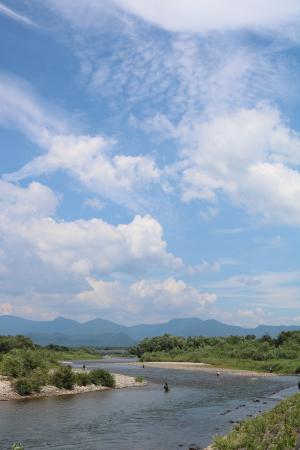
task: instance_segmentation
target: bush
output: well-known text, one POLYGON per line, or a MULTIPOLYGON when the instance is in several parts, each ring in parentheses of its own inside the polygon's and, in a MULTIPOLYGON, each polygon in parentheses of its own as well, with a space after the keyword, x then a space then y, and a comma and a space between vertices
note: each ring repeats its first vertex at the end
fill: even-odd
POLYGON ((51 353, 47 351, 34 349, 14 349, 8 353, 3 356, 1 365, 3 374, 15 378, 29 376, 34 369, 41 368, 48 368, 56 363, 55 359, 51 353))
POLYGON ((56 369, 54 373, 52 374, 51 381, 53 385, 59 388, 63 388, 66 389, 71 390, 75 387, 74 386, 76 379, 75 375, 71 367, 69 366, 60 366, 60 367, 56 369))
POLYGON ((34 387, 31 379, 27 377, 22 377, 17 379, 16 379, 13 384, 13 388, 19 395, 24 396, 32 394, 34 391, 34 387))
POLYGON ((115 385, 115 381, 113 375, 108 372, 107 370, 101 369, 94 369, 89 372, 89 377, 92 384, 105 386, 106 387, 114 387, 115 385))
POLYGON ((139 383, 143 383, 144 379, 144 377, 142 376, 137 376, 136 378, 135 376, 135 381, 139 383))
POLYGON ((77 372, 75 375, 75 381, 77 385, 82 386, 86 386, 92 383, 90 379, 89 373, 85 372, 77 372))
POLYGON ((47 369, 39 368, 37 368, 33 370, 30 378, 35 392, 39 392, 42 386, 49 384, 50 378, 47 369))

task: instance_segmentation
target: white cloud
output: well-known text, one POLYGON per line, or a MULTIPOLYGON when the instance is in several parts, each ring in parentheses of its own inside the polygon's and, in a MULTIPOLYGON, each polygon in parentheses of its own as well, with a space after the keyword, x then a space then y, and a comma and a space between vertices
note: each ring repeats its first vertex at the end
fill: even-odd
POLYGON ((210 262, 203 260, 200 264, 193 266, 188 266, 188 271, 190 274, 194 274, 208 272, 219 272, 221 269, 221 265, 218 261, 210 262))
MULTIPOLYGON (((243 311, 254 310, 257 308, 262 308, 268 313, 272 313, 273 318, 281 316, 281 310, 289 311, 298 310, 300 299, 300 270, 281 272, 265 272, 252 275, 246 274, 236 275, 220 281, 212 283, 206 285, 206 287, 213 290, 218 296, 223 305, 230 304, 230 308, 243 311)), ((276 319, 272 319, 272 323, 276 323, 276 319)))
POLYGON ((60 119, 55 118, 53 110, 48 110, 32 91, 28 85, 21 81, 12 79, 6 76, 0 76, 0 123, 19 128, 44 150, 44 154, 35 158, 16 172, 6 175, 5 179, 9 181, 18 181, 22 179, 60 170, 64 170, 92 192, 118 203, 124 204, 132 208, 136 208, 138 204, 143 204, 143 192, 153 183, 159 182, 160 172, 151 157, 142 155, 134 156, 119 154, 112 154, 113 139, 105 138, 99 134, 94 136, 74 133, 69 131, 70 126, 66 120, 62 120, 62 113, 60 119))
POLYGON ((88 199, 84 200, 83 205, 92 209, 100 211, 101 210, 105 208, 105 206, 104 202, 101 201, 96 197, 92 198, 86 198, 88 199))
POLYGON ((300 6, 298 0, 243 0, 243 2, 236 0, 164 0, 163 2, 158 0, 115 0, 116 4, 133 14, 151 23, 171 31, 196 32, 218 31, 239 29, 243 28, 259 30, 279 28, 290 22, 294 22, 300 14, 300 6))
POLYGON ((44 145, 47 150, 47 153, 32 160, 15 173, 8 174, 4 177, 10 181, 17 181, 27 178, 59 170, 63 170, 80 182, 90 191, 121 204, 125 204, 132 208, 136 208, 137 204, 144 201, 138 195, 142 193, 144 186, 160 179, 160 173, 151 157, 143 156, 110 155, 111 142, 99 135, 93 136, 68 134, 70 135, 54 135, 43 136, 44 145))
POLYGON ((240 109, 226 115, 216 116, 210 120, 200 122, 193 125, 191 129, 186 129, 185 125, 180 129, 184 162, 182 176, 182 196, 184 201, 198 199, 213 203, 217 201, 218 193, 223 191, 235 205, 244 207, 250 213, 260 215, 265 221, 270 222, 289 224, 300 224, 300 174, 298 170, 300 163, 300 136, 287 126, 276 109, 264 106, 252 109, 240 109))
POLYGON ((22 14, 20 14, 8 7, 1 3, 0 4, 0 14, 2 14, 9 17, 10 18, 17 21, 18 22, 25 24, 29 26, 33 26, 35 25, 33 21, 27 17, 22 14))
POLYGON ((198 315, 215 302, 217 296, 212 293, 204 293, 186 284, 184 281, 173 278, 168 278, 161 281, 146 280, 142 279, 131 284, 125 284, 118 281, 108 282, 92 278, 88 278, 90 289, 82 292, 77 296, 77 300, 83 304, 100 312, 109 313, 111 318, 122 317, 123 320, 136 322, 138 320, 149 322, 156 320, 160 321, 183 315, 198 315))
MULTIPOLYGON (((92 289, 89 280, 98 277, 108 277, 114 281, 104 281, 104 286, 112 286, 112 292, 118 293, 117 287, 119 282, 113 279, 134 279, 138 276, 176 271, 184 267, 182 260, 168 251, 163 235, 162 225, 149 215, 142 216, 138 215, 129 223, 116 225, 112 225, 100 219, 68 221, 58 221, 55 217, 58 200, 54 193, 46 186, 33 182, 26 187, 16 186, 1 179, 0 184, 0 277, 1 303, 13 306, 12 313, 29 314, 26 308, 31 304, 35 314, 41 316, 50 311, 65 311, 76 306, 75 298, 79 293, 92 289)), ((83 303, 78 308, 78 315, 83 314, 83 303)))
POLYGON ((156 0, 118 0, 99 2, 95 0, 85 0, 77 1, 75 6, 71 0, 48 0, 48 4, 73 23, 82 27, 99 26, 99 22, 114 6, 147 22, 173 32, 193 32, 200 33, 212 31, 218 31, 242 29, 249 29, 258 31, 265 30, 281 30, 284 26, 296 21, 300 13, 300 8, 298 0, 245 0, 241 2, 237 0, 166 0, 162 1, 156 0))
POLYGON ((49 215, 53 215, 58 205, 58 199, 51 189, 37 182, 32 182, 25 188, 12 184, 0 179, 0 218, 3 220, 13 220, 20 221, 31 220, 34 218, 41 218, 49 215))
POLYGON ((57 199, 50 189, 36 182, 32 183, 26 188, 17 187, 1 180, 0 187, 0 229, 5 242, 10 246, 16 243, 20 246, 19 253, 25 246, 37 258, 44 263, 66 272, 89 274, 95 272, 102 274, 109 274, 116 272, 131 273, 156 269, 164 267, 171 269, 181 268, 183 264, 181 260, 168 252, 166 243, 163 239, 163 230, 161 226, 155 219, 148 215, 142 217, 138 215, 128 224, 122 224, 115 226, 109 224, 100 219, 82 220, 65 222, 56 220, 50 216, 54 214, 57 203, 57 199))

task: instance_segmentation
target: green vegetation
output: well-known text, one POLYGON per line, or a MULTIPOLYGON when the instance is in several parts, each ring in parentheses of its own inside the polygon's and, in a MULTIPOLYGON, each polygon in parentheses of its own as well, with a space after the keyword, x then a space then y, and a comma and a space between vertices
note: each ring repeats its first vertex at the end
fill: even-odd
POLYGON ((84 359, 88 356, 92 359, 93 357, 99 359, 99 350, 87 348, 81 348, 77 349, 54 345, 50 345, 42 347, 33 343, 30 339, 23 336, 0 336, 0 373, 10 378, 12 382, 13 389, 22 396, 40 392, 41 388, 48 384, 61 388, 72 390, 75 384, 82 386, 93 384, 110 387, 114 387, 115 383, 114 377, 107 370, 97 369, 88 372, 76 372, 69 366, 60 364, 58 360, 67 359, 84 359))
POLYGON ((1 366, 1 370, 2 374, 15 378, 18 377, 23 377, 31 375, 32 371, 39 368, 47 369, 56 364, 57 364, 57 360, 51 352, 45 350, 37 349, 13 349, 6 353, 2 357, 1 366))
POLYGON ((50 383, 55 386, 61 389, 64 389, 73 390, 76 379, 75 374, 71 366, 66 365, 68 366, 61 366, 56 369, 55 370, 51 377, 51 379, 50 383))
POLYGON ((86 386, 90 384, 91 384, 90 377, 88 372, 76 372, 75 375, 75 381, 77 385, 82 386, 86 386))
POLYGON ((292 397, 279 403, 276 407, 260 416, 244 421, 237 425, 233 431, 224 437, 216 436, 213 448, 217 450, 238 450, 242 449, 253 450, 286 450, 295 449, 300 431, 300 394, 297 394, 292 397))
POLYGON ((66 360, 92 360, 101 359, 102 357, 100 350, 96 348, 90 347, 70 347, 62 346, 54 344, 49 344, 44 348, 51 351, 59 361, 66 360))
POLYGON ((142 361, 167 361, 190 362, 200 362, 222 367, 247 370, 268 371, 271 369, 275 372, 282 373, 300 373, 300 331, 283 332, 273 339, 267 335, 257 339, 254 335, 242 336, 216 337, 209 338, 205 337, 190 337, 186 338, 168 335, 145 339, 140 342, 135 349, 132 349, 142 361))
POLYGON ((108 387, 114 387, 115 385, 115 380, 112 374, 111 374, 107 371, 103 369, 94 369, 89 372, 89 378, 91 383, 96 385, 100 385, 108 387))
POLYGON ((139 383, 143 383, 144 379, 144 377, 142 376, 137 376, 136 378, 135 376, 135 381, 139 383))

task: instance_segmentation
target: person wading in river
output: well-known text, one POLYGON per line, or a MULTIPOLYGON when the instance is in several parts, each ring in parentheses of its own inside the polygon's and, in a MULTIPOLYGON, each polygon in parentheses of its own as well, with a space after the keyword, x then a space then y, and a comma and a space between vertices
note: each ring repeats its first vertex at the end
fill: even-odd
POLYGON ((164 392, 169 392, 169 387, 167 382, 165 382, 164 387, 164 392))

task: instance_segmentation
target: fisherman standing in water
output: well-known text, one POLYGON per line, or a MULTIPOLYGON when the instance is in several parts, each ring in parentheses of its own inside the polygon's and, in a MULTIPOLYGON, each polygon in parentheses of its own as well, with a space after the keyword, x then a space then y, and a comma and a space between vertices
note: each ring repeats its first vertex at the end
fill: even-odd
POLYGON ((164 392, 169 392, 169 387, 167 382, 165 382, 164 387, 164 392))

